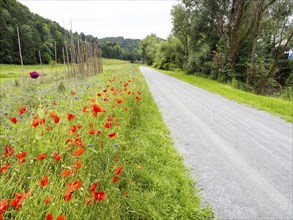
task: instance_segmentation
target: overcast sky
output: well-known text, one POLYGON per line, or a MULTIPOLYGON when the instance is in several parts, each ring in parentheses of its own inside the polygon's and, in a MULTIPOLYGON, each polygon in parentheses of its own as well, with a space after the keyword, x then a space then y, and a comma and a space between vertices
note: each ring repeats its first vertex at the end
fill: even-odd
POLYGON ((178 3, 178 0, 148 0, 143 1, 139 0, 126 1, 122 0, 112 1, 100 0, 84 1, 73 1, 65 0, 61 1, 29 0, 17 0, 28 7, 33 13, 37 13, 41 16, 57 22, 63 27, 70 30, 70 18, 72 22, 73 31, 81 32, 92 35, 99 38, 115 36, 113 37, 121 36, 128 38, 135 38, 142 39, 147 35, 153 33, 162 38, 166 39, 171 32, 172 26, 171 15, 170 15, 172 6, 178 3))

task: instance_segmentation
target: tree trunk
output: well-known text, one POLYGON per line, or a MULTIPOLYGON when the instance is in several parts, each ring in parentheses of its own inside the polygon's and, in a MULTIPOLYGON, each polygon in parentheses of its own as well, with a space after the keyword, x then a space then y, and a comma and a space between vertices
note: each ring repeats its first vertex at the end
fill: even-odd
MULTIPOLYGON (((255 30, 255 32, 253 36, 253 41, 251 55, 251 61, 250 66, 247 71, 246 86, 248 88, 253 77, 255 70, 255 57, 257 42, 261 28, 261 24, 262 16, 266 9, 277 0, 272 0, 265 4, 266 2, 264 1, 260 2, 256 2, 256 8, 255 6, 256 13, 255 20, 254 20, 251 22, 256 21, 255 30)), ((253 24, 250 25, 254 25, 250 27, 252 27, 255 25, 253 24)))
POLYGON ((290 32, 286 42, 283 47, 280 48, 276 56, 273 64, 267 73, 262 79, 257 89, 257 94, 261 94, 268 79, 268 78, 272 76, 277 65, 283 54, 287 48, 287 47, 293 36, 293 30, 290 31, 292 32, 290 32))
POLYGON ((228 27, 229 25, 229 57, 230 63, 233 69, 235 67, 236 61, 237 56, 239 48, 239 44, 238 35, 242 18, 243 13, 244 9, 245 0, 233 0, 231 11, 231 16, 230 14, 229 22, 228 27))

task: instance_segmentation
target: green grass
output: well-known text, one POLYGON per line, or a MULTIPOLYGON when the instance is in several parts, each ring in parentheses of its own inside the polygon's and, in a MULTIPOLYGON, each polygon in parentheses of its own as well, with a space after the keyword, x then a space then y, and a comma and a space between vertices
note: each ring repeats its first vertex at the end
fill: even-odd
MULTIPOLYGON (((22 77, 22 68, 20 65, 16 65, 0 64, 0 82, 3 82, 9 80, 17 79, 22 77)), ((36 71, 43 73, 41 72, 51 75, 55 75, 55 70, 58 69, 59 72, 63 72, 63 65, 59 64, 58 64, 57 68, 56 68, 54 64, 47 64, 47 65, 40 66, 42 65, 25 65, 24 68, 24 77, 27 77, 29 74, 29 72, 36 71)))
MULTIPOLYGON (((42 74, 53 77, 56 77, 56 69, 59 76, 61 74, 63 77, 64 68, 63 64, 58 63, 56 67, 54 63, 53 64, 37 65, 24 65, 24 75, 22 72, 22 67, 19 65, 4 64, 0 64, 0 83, 8 81, 21 80, 22 80, 22 73, 25 79, 29 76, 29 72, 36 71, 42 74)), ((106 68, 111 66, 127 64, 128 63, 127 61, 103 58, 102 62, 106 68)))
POLYGON ((52 213, 55 220, 58 215, 62 214, 68 219, 213 219, 213 214, 210 207, 203 207, 194 183, 183 163, 183 159, 176 151, 157 107, 139 70, 137 65, 115 61, 109 61, 104 67, 104 73, 88 78, 72 79, 54 82, 45 78, 41 80, 28 80, 24 91, 13 82, 3 82, 0 89, 5 91, 1 97, 0 122, 0 154, 2 154, 6 145, 13 147, 15 153, 10 157, 0 156, 0 166, 11 163, 6 172, 0 173, 0 202, 6 199, 10 202, 15 198, 15 193, 23 193, 28 190, 32 193, 24 199, 18 211, 10 206, 4 213, 4 219, 44 219, 48 213, 52 213), (98 186, 95 191, 105 192, 106 196, 103 201, 93 201, 91 205, 85 204, 85 199, 92 197, 89 189, 93 182, 98 182, 98 186), (82 187, 74 190, 71 201, 65 202, 63 196, 68 187, 65 185, 78 180, 82 181, 82 187), (32 122, 35 115, 46 119, 45 123, 33 128, 32 122), (94 116, 92 110, 94 103, 101 107, 104 111, 94 116), (26 151, 25 162, 20 164, 15 155, 26 151), (49 179, 48 185, 43 187, 38 184, 45 174, 49 179), (79 156, 73 156, 73 151, 83 147, 84 153, 79 156), (63 158, 57 162, 52 155, 56 150, 63 158), (59 176, 65 170, 75 171, 68 177, 59 176), (60 123, 55 123, 52 117, 52 111, 60 117, 60 123), (18 111, 21 106, 26 106, 27 110, 24 114, 18 116, 18 111), (83 163, 81 168, 77 169, 72 166, 78 159, 83 163), (67 116, 68 112, 77 115, 72 121, 68 121, 67 116), (40 161, 35 159, 42 153, 47 153, 47 157, 40 161), (19 121, 14 125, 9 119, 15 116, 19 121), (119 166, 124 167, 120 174, 114 174, 119 166), (105 128, 106 121, 112 121, 111 128, 105 128), (113 131, 117 133, 114 138, 109 138, 108 134, 113 131), (52 198, 49 205, 42 202, 48 197, 52 198), (119 177, 117 182, 112 181, 114 176, 119 177), (89 132, 92 128, 96 133, 92 135, 89 132), (86 105, 88 112, 81 111, 86 105), (117 99, 122 99, 122 103, 118 104, 117 99), (77 126, 77 131, 72 130, 73 126, 77 126), (53 105, 54 100, 58 105, 53 105), (97 133, 101 129, 101 134, 97 133))
POLYGON ((269 97, 258 95, 233 88, 232 86, 226 85, 212 80, 197 76, 193 75, 188 75, 183 72, 168 71, 156 69, 157 70, 164 73, 183 81, 209 91, 223 96, 231 100, 233 100, 239 103, 245 104, 254 108, 266 111, 275 115, 289 122, 293 122, 293 101, 288 101, 278 98, 269 97))

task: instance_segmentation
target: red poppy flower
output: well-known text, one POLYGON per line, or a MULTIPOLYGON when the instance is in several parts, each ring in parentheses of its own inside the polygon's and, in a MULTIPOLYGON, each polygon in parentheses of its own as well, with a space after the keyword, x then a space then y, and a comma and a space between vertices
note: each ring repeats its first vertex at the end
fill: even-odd
POLYGON ((78 169, 82 167, 82 162, 78 160, 76 162, 75 160, 74 167, 76 169, 78 169))
POLYGON ((96 189, 98 185, 98 182, 96 182, 92 184, 90 188, 90 192, 94 192, 96 189))
POLYGON ((54 121, 55 123, 59 123, 60 121, 60 117, 58 117, 58 115, 54 112, 50 112, 50 116, 54 121))
POLYGON ((109 138, 114 138, 116 135, 116 133, 114 132, 110 132, 108 135, 109 138))
POLYGON ((18 159, 18 164, 21 164, 25 162, 25 157, 27 153, 25 152, 21 152, 23 153, 16 154, 16 156, 18 159))
POLYGON ((26 112, 26 107, 24 106, 20 108, 19 111, 19 115, 24 114, 22 113, 26 112))
POLYGON ((65 177, 66 177, 70 176, 71 172, 72 171, 67 169, 63 171, 64 172, 59 175, 65 177))
POLYGON ((61 215, 60 215, 55 219, 58 220, 66 220, 65 216, 61 215))
POLYGON ((67 192, 63 195, 63 199, 67 202, 69 202, 72 198, 72 193, 68 191, 65 191, 67 192))
POLYGON ((106 98, 105 96, 104 101, 107 102, 108 100, 107 96, 106 98))
POLYGON ((84 149, 83 148, 79 148, 73 151, 73 156, 79 156, 83 154, 84 153, 84 149))
POLYGON ((76 117, 76 115, 75 114, 71 114, 71 113, 67 115, 67 119, 70 121, 76 117))
POLYGON ((91 129, 87 132, 91 135, 92 135, 96 133, 94 129, 91 129))
POLYGON ((54 157, 56 161, 60 161, 61 159, 61 155, 57 153, 59 152, 55 151, 53 154, 53 158, 54 157))
POLYGON ((39 120, 39 124, 44 124, 46 119, 44 118, 43 118, 39 120))
POLYGON ((75 134, 77 131, 77 126, 72 126, 69 130, 69 134, 75 134))
POLYGON ((92 204, 92 198, 88 197, 90 198, 86 198, 85 201, 86 204, 92 204))
POLYGON ((48 176, 43 176, 41 180, 40 181, 39 185, 42 186, 46 186, 48 183, 48 176))
POLYGON ((44 202, 45 204, 49 204, 51 201, 50 197, 48 197, 44 199, 44 202))
POLYGON ((119 178, 117 177, 119 176, 114 176, 112 180, 113 183, 117 182, 119 178))
POLYGON ((99 129, 95 132, 100 135, 101 133, 102 135, 102 131, 99 129))
POLYGON ((0 203, 0 218, 3 213, 4 215, 4 213, 8 208, 8 202, 6 198, 5 198, 1 200, 0 203))
POLYGON ((123 166, 118 166, 118 167, 115 173, 118 175, 119 175, 123 168, 123 166))
POLYGON ((94 104, 92 107, 92 112, 95 117, 97 116, 97 113, 102 112, 102 110, 98 105, 94 104))
POLYGON ((70 201, 72 197, 72 193, 76 190, 80 188, 82 186, 82 182, 79 180, 76 181, 72 183, 73 184, 67 183, 66 186, 67 188, 65 194, 63 196, 64 200, 68 202, 69 201, 70 201))
POLYGON ((29 190, 24 194, 23 195, 20 193, 15 193, 15 199, 11 200, 9 204, 9 206, 14 206, 15 208, 15 210, 19 210, 21 203, 30 195, 30 191, 29 190))
POLYGON ((92 194, 93 198, 97 201, 101 201, 105 199, 105 195, 106 196, 104 191, 101 191, 97 192, 92 192, 92 194))
POLYGON ((53 220, 53 214, 50 213, 46 215, 46 220, 53 220))
POLYGON ((11 120, 10 121, 14 123, 15 125, 17 123, 17 119, 14 117, 9 119, 11 120))
POLYGON ((120 104, 124 101, 121 99, 117 99, 117 103, 120 104))
POLYGON ((136 100, 141 100, 139 96, 136 96, 136 100))
POLYGON ((78 189, 82 186, 82 182, 79 180, 78 180, 74 182, 73 181, 72 186, 75 190, 78 189))
POLYGON ((13 155, 14 151, 14 149, 10 146, 8 145, 7 144, 3 153, 4 157, 8 157, 13 155))
POLYGON ((35 129, 39 124, 39 116, 37 115, 35 116, 34 117, 32 123, 32 125, 35 129))
POLYGON ((104 126, 104 128, 111 128, 112 124, 110 121, 107 121, 104 126))
POLYGON ((44 154, 40 154, 37 158, 37 160, 42 160, 46 158, 47 154, 48 153, 42 153, 44 154))
POLYGON ((10 162, 7 163, 1 167, 0 168, 0 173, 2 173, 6 172, 9 166, 10 166, 10 162))

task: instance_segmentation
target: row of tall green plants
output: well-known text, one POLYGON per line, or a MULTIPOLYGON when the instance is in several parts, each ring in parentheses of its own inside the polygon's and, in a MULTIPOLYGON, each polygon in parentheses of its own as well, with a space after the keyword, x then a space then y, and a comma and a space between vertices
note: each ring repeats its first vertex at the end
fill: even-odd
POLYGON ((270 95, 284 93, 288 93, 287 98, 292 98, 293 68, 293 60, 289 58, 289 52, 293 47, 293 24, 292 20, 293 2, 289 0, 270 0, 256 1, 234 0, 221 0, 217 1, 209 0, 181 0, 179 4, 173 6, 171 13, 173 26, 172 33, 166 40, 162 40, 154 34, 149 35, 142 40, 141 45, 141 53, 144 63, 154 66, 161 69, 170 70, 182 69, 188 73, 201 75, 222 82, 232 82, 238 88, 253 92, 259 94, 266 94, 270 95))

